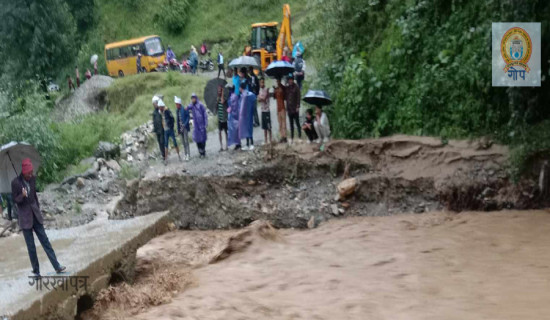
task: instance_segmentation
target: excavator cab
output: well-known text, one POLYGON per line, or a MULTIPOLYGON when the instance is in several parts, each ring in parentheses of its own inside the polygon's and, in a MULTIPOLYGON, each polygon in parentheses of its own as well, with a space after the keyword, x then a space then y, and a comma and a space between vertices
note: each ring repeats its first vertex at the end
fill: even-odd
POLYGON ((278 32, 276 22, 275 25, 263 24, 260 26, 256 26, 252 28, 252 33, 251 44, 252 50, 260 49, 264 49, 269 52, 276 52, 276 44, 278 32))
POLYGON ((278 28, 278 23, 274 22, 269 23, 259 23, 252 25, 251 40, 251 46, 252 56, 254 56, 262 67, 262 71, 272 62, 276 60, 276 59, 278 28))

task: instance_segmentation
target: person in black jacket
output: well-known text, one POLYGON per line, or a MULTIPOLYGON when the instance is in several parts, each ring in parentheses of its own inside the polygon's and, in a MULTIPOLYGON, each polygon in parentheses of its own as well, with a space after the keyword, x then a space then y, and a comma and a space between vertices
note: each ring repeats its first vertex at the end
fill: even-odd
POLYGON ((158 105, 162 118, 162 123, 164 130, 164 143, 165 141, 164 150, 164 154, 165 164, 167 164, 170 138, 172 139, 174 147, 175 147, 180 161, 182 160, 180 154, 179 149, 175 135, 174 127, 175 121, 174 117, 169 109, 167 109, 163 100, 159 100, 158 105))
MULTIPOLYGON (((259 80, 254 71, 252 67, 249 67, 249 75, 248 79, 249 79, 250 88, 249 88, 251 92, 258 96, 260 89, 260 87, 259 80)), ((257 106, 257 102, 256 100, 254 107, 254 127, 256 127, 260 125, 258 110, 257 106)))
POLYGON ((47 236, 43 225, 44 221, 41 213, 39 201, 36 190, 36 178, 31 160, 27 158, 22 161, 22 167, 21 174, 11 182, 12 197, 18 207, 19 213, 19 225, 22 230, 32 267, 32 277, 36 279, 40 277, 39 262, 36 250, 33 232, 37 237, 56 272, 61 273, 67 269, 58 262, 53 248, 47 236))
POLYGON ((158 107, 158 103, 160 99, 156 94, 152 100, 154 110, 152 114, 153 122, 153 131, 156 135, 159 147, 160 155, 164 160, 165 154, 164 129, 162 123, 162 116, 160 112, 158 107))

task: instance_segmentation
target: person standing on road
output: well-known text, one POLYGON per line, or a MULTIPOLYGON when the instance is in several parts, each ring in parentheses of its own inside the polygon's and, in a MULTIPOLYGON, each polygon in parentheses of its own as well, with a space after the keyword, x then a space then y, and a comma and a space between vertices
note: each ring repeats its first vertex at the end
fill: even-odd
POLYGON ((197 74, 198 58, 198 54, 196 48, 193 46, 191 46, 191 50, 190 57, 191 65, 192 71, 191 69, 192 74, 197 74))
POLYGON ((2 197, 3 196, 5 196, 7 209, 7 217, 10 222, 13 218, 17 218, 16 210, 18 209, 13 205, 13 202, 12 197, 10 193, 8 193, 0 195, 0 202, 3 202, 2 197))
MULTIPOLYGON (((249 67, 249 75, 248 79, 249 81, 250 91, 257 97, 260 89, 259 80, 255 73, 252 67, 249 67)), ((260 126, 260 122, 257 107, 257 100, 256 103, 254 107, 254 126, 256 127, 260 126)))
POLYGON ((69 74, 68 76, 67 74, 67 79, 69 91, 69 93, 72 89, 74 92, 75 88, 75 87, 72 79, 69 74))
POLYGON ((136 66, 138 75, 140 73, 142 73, 141 56, 142 57, 141 53, 138 53, 136 60, 136 66))
POLYGON ((168 45, 166 54, 166 58, 169 63, 173 60, 176 59, 176 55, 175 54, 171 48, 171 47, 172 46, 168 45))
POLYGON ((264 131, 264 144, 271 144, 272 140, 271 121, 269 103, 269 89, 265 85, 265 79, 259 79, 260 87, 258 97, 258 101, 260 105, 261 109, 261 120, 262 128, 264 131))
POLYGON ((228 149, 228 145, 227 147, 228 141, 228 119, 227 104, 225 100, 224 91, 222 86, 219 86, 218 89, 217 107, 218 125, 219 136, 220 148, 220 152, 228 149), (226 148, 223 147, 222 132, 225 132, 226 148))
POLYGON ((300 88, 294 81, 292 73, 288 78, 288 84, 285 90, 286 103, 287 111, 289 119, 291 132, 291 138, 289 144, 293 144, 295 126, 298 133, 298 138, 302 139, 301 138, 301 130, 299 121, 300 99, 301 99, 300 88))
POLYGON ((96 60, 93 65, 94 69, 94 75, 98 75, 98 65, 97 60, 96 60))
POLYGON ((234 94, 238 96, 240 95, 240 82, 241 80, 240 75, 237 68, 234 68, 233 71, 233 75, 232 79, 234 91, 234 94))
POLYGON ((222 52, 220 51, 218 54, 217 62, 218 64, 218 78, 219 78, 222 71, 223 71, 224 77, 225 80, 226 76, 224 64, 224 57, 222 52))
POLYGON ((228 113, 228 139, 227 146, 229 147, 235 145, 235 150, 239 150, 241 147, 241 141, 239 137, 239 116, 240 112, 239 107, 239 95, 235 94, 234 89, 230 86, 230 93, 228 113))
POLYGON ((193 135, 193 139, 197 145, 200 157, 203 158, 206 156, 206 152, 205 147, 207 139, 208 116, 206 110, 205 106, 200 102, 197 95, 194 92, 191 97, 191 102, 187 108, 187 109, 191 111, 193 116, 193 124, 194 128, 193 135))
POLYGON ((295 73, 296 81, 301 91, 302 87, 302 82, 304 81, 305 77, 305 62, 303 59, 302 54, 298 49, 296 56, 296 58, 293 64, 295 69, 295 73))
POLYGON ((173 143, 173 144, 177 152, 179 160, 181 161, 181 158, 174 131, 174 118, 170 110, 166 108, 164 101, 159 99, 158 104, 159 108, 162 118, 162 123, 164 130, 164 154, 165 164, 167 164, 169 151, 169 144, 171 138, 173 143))
POLYGON ((182 108, 181 98, 175 96, 175 101, 177 109, 177 122, 178 134, 181 135, 182 143, 184 147, 184 153, 185 161, 189 161, 190 156, 189 139, 189 134, 190 128, 189 121, 190 119, 189 112, 186 108, 182 108))
POLYGON ((256 103, 256 96, 251 92, 247 90, 247 84, 244 82, 242 82, 240 88, 240 95, 239 102, 240 106, 239 123, 239 139, 246 139, 247 146, 242 148, 242 150, 254 150, 253 133, 253 117, 254 111, 253 109, 256 103))
POLYGON ((75 66, 75 70, 76 78, 77 88, 81 87, 80 86, 80 76, 79 71, 77 66, 75 66))
POLYGON ((277 116, 279 127, 280 143, 286 143, 287 141, 286 115, 285 100, 285 88, 281 82, 281 78, 277 78, 277 87, 274 88, 274 92, 273 96, 277 103, 277 116))
POLYGON ((21 174, 11 182, 12 197, 18 207, 19 217, 19 225, 22 230, 32 267, 32 274, 34 278, 40 278, 39 262, 34 241, 33 230, 36 235, 52 265, 57 273, 61 273, 66 270, 66 267, 61 265, 58 261, 54 251, 44 229, 42 216, 36 190, 36 179, 33 173, 33 166, 31 160, 27 158, 22 161, 22 167, 21 174))
POLYGON ((160 99, 156 94, 152 100, 153 106, 154 108, 152 116, 153 120, 153 131, 156 135, 160 153, 158 154, 166 161, 165 157, 164 146, 165 146, 164 137, 164 129, 162 123, 162 115, 161 115, 158 107, 158 103, 160 99))

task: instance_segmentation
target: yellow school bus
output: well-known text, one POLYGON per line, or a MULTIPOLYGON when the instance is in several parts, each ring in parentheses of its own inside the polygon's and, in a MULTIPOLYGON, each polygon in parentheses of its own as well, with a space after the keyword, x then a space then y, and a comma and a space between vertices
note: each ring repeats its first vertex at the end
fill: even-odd
POLYGON ((156 71, 157 67, 165 61, 165 51, 159 36, 152 35, 144 37, 112 43, 106 44, 104 53, 107 67, 110 76, 115 76, 122 77, 126 75, 136 74, 138 70, 136 62, 139 53, 141 53, 141 72, 148 72, 156 71))

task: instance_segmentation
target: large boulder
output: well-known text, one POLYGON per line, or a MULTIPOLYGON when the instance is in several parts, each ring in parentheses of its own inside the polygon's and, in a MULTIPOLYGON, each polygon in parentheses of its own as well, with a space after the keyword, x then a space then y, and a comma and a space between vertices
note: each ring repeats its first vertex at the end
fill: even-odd
POLYGON ((120 147, 117 145, 108 142, 100 141, 97 149, 95 155, 96 158, 113 159, 120 157, 120 147))

